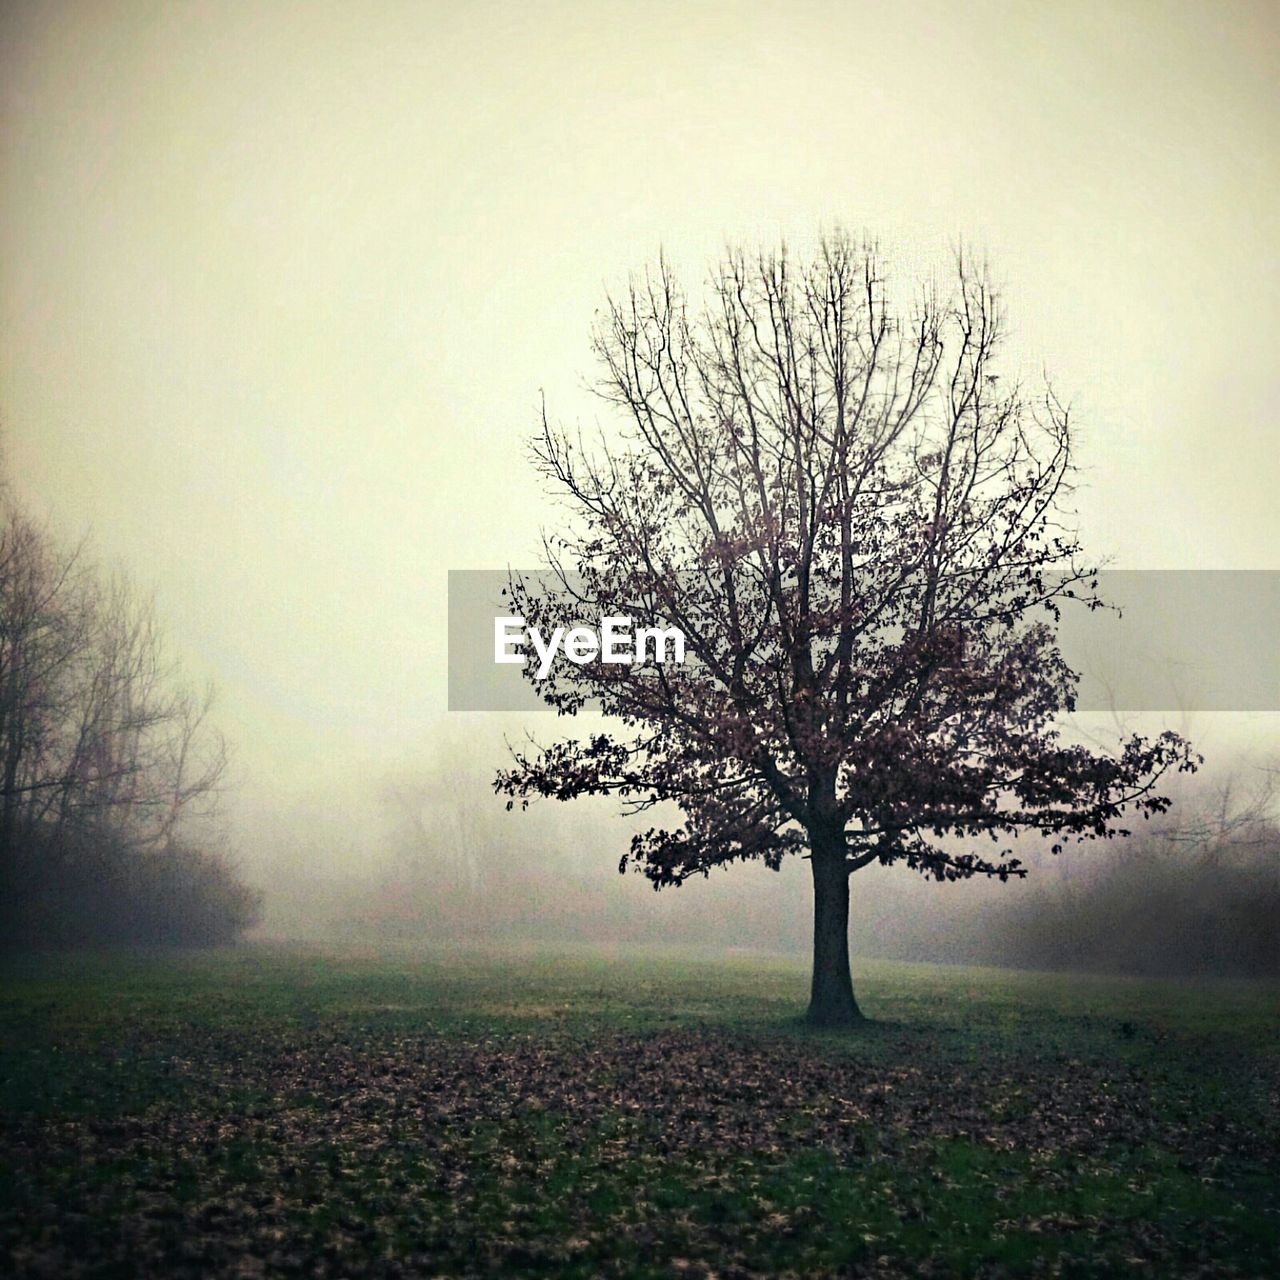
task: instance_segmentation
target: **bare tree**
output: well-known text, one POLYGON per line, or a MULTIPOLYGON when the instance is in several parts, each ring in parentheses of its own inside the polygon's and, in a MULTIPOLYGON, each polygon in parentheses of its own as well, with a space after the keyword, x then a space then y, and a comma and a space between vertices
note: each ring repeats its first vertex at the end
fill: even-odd
POLYGON ((20 899, 65 876, 70 860, 102 877, 115 873, 125 854, 175 850, 181 826, 214 806, 226 764, 225 743, 206 721, 212 693, 195 694, 166 659, 152 601, 140 595, 122 575, 106 579, 88 563, 84 545, 65 552, 6 495, 0 495, 0 869, 9 895, 20 899))
POLYGON ((65 751, 67 730, 76 718, 78 696, 84 692, 86 655, 92 645, 93 617, 87 602, 81 550, 59 555, 44 532, 9 504, 0 525, 0 760, 0 859, 10 865, 20 829, 34 820, 59 813, 77 774, 65 751))
POLYGON ((1115 836, 1126 809, 1148 815, 1168 807, 1154 785, 1166 768, 1193 769, 1196 760, 1178 735, 1130 739, 1114 754, 1064 742, 1055 718, 1073 706, 1075 677, 1054 645, 1059 605, 1072 597, 1092 603, 1095 581, 1067 518, 1072 469, 1069 413, 1049 389, 1034 397, 998 367, 1004 313, 987 275, 961 258, 949 297, 925 287, 908 309, 893 305, 875 248, 836 234, 799 268, 784 251, 752 257, 736 250, 713 273, 705 306, 691 306, 665 261, 609 303, 595 337, 600 393, 621 424, 592 443, 543 419, 535 460, 571 511, 570 528, 547 541, 547 580, 512 582, 514 606, 544 632, 569 619, 597 628, 611 614, 682 631, 693 657, 685 665, 560 663, 537 689, 555 709, 569 714, 591 703, 616 719, 618 731, 521 749, 495 785, 513 799, 615 793, 634 811, 678 805, 683 823, 637 834, 626 857, 660 888, 747 857, 776 868, 789 852, 810 859, 814 894, 814 960, 809 1019, 834 1026, 858 1020, 848 961, 849 874, 873 863, 902 863, 938 880, 1026 874, 1009 843, 1020 830, 1060 839, 1115 836))

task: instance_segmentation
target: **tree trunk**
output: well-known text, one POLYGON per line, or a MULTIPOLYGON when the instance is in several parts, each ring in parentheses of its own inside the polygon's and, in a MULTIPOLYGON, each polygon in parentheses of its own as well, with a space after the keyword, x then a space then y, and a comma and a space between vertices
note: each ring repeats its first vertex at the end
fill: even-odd
POLYGON ((848 945, 849 874, 845 866, 846 856, 843 832, 814 834, 811 846, 811 863, 814 893, 814 941, 811 998, 806 1020, 811 1024, 823 1027, 851 1027, 864 1020, 853 995, 848 945))

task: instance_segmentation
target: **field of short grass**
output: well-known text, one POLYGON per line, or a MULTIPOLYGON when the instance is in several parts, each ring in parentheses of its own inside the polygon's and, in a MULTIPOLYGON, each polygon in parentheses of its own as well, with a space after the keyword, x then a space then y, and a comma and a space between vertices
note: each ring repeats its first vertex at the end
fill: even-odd
POLYGON ((806 972, 798 959, 529 953, 490 957, 420 954, 336 955, 255 948, 215 955, 43 958, 5 961, 0 978, 0 1272, 22 1277, 393 1276, 1126 1276, 1280 1276, 1280 1009, 1275 988, 1243 984, 1188 985, 879 963, 858 964, 859 999, 874 1023, 855 1035, 811 1032, 801 1024, 806 972))

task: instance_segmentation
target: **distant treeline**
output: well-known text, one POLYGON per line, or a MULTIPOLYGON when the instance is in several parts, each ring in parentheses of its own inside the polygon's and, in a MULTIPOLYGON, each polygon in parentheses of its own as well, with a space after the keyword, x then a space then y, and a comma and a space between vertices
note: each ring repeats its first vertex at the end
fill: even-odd
MULTIPOLYGON (((628 827, 605 803, 535 806, 515 824, 488 790, 485 760, 466 745, 452 744, 432 767, 401 777, 357 823, 335 823, 331 834, 298 826, 295 855, 278 863, 265 927, 275 935, 371 942, 491 944, 503 940, 807 951, 812 908, 805 865, 789 862, 778 875, 756 865, 656 894, 636 877, 616 875, 618 850, 626 846, 628 827)), ((1131 837, 1081 843, 1055 858, 1034 838, 1018 842, 1031 873, 1025 881, 933 885, 900 868, 872 868, 855 879, 850 938, 856 953, 901 959, 1143 974, 1280 975, 1280 847, 1275 772, 1239 764, 1233 773, 1209 773, 1180 781, 1171 813, 1138 825, 1131 837)))
POLYGON ((1056 859, 1036 857, 1029 879, 969 902, 941 921, 905 917, 899 930, 884 929, 876 939, 878 951, 899 958, 1148 975, 1280 977, 1280 828, 1275 819, 1274 772, 1254 770, 1251 787, 1242 772, 1215 786, 1196 779, 1184 785, 1170 813, 1122 840, 1085 845, 1056 859))
POLYGON ((1093 874, 1049 881, 1033 898, 1011 902, 994 916, 986 947, 979 947, 979 958, 994 958, 1011 965, 1142 974, 1280 976, 1280 829, 1271 821, 1260 818, 1235 831, 1197 831, 1191 823, 1133 836, 1125 848, 1105 852, 1093 874))
POLYGON ((213 808, 226 756, 221 739, 206 723, 209 698, 191 692, 164 656, 153 608, 123 577, 105 575, 90 562, 85 547, 65 548, 0 491, 0 943, 7 947, 100 945, 117 943, 206 945, 231 941, 256 918, 257 897, 238 877, 224 852, 213 808))

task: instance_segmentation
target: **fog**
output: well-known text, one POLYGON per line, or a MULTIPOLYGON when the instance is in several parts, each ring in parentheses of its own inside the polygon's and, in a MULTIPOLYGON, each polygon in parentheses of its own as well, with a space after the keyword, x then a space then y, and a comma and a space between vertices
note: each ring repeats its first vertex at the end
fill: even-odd
MULTIPOLYGON (((0 20, 3 141, 0 153, 0 445, 9 486, 66 543, 90 535, 97 554, 153 589, 172 649, 192 678, 217 683, 216 719, 234 748, 224 811, 243 875, 265 891, 258 938, 490 945, 495 941, 803 950, 810 930, 807 864, 735 867, 663 894, 617 868, 630 828, 605 801, 508 812, 491 787, 509 736, 560 729, 554 718, 446 711, 446 573, 532 562, 558 511, 538 486, 525 449, 543 392, 563 420, 593 420, 587 331, 606 291, 664 251, 693 278, 731 242, 807 245, 836 221, 877 234, 904 280, 938 269, 961 239, 988 255, 1005 288, 1018 359, 1050 370, 1082 422, 1080 524, 1090 551, 1125 569, 1272 569, 1280 529, 1276 428, 1278 29, 1272 5, 948 5, 365 4, 159 6, 94 2, 9 6, 0 20)), ((1043 863, 1026 883, 942 885, 874 865, 854 877, 852 937, 857 951, 924 958, 1001 959, 975 940, 1016 926, 985 914, 1118 856, 1115 847, 1043 863)), ((1228 776, 1261 779, 1280 753, 1275 714, 1178 713, 1127 716, 1134 728, 1184 727, 1210 761, 1203 797, 1228 776)), ((1098 714, 1075 731, 1108 734, 1114 720, 1098 714)))
MULTIPOLYGON (((755 863, 727 867, 658 894, 643 877, 617 872, 636 822, 623 819, 611 801, 544 802, 511 813, 493 792, 490 778, 516 722, 479 714, 439 734, 430 751, 340 791, 312 792, 287 809, 236 804, 239 827, 257 833, 249 864, 269 887, 257 938, 331 945, 489 948, 553 944, 570 947, 805 953, 811 943, 812 907, 807 862, 791 858, 777 874, 755 863)), ((1027 837, 1016 846, 1030 873, 1024 880, 941 883, 902 868, 873 865, 853 877, 850 937, 855 954, 911 960, 1191 973, 1276 971, 1280 907, 1280 810, 1276 790, 1280 757, 1256 748, 1268 717, 1202 714, 1181 725, 1209 758, 1200 775, 1172 783, 1172 813, 1128 840, 1071 846, 1054 858, 1042 839, 1027 837)), ((1115 739, 1115 717, 1079 716, 1073 730, 1082 738, 1115 739)), ((1123 721, 1128 730, 1164 727, 1170 717, 1151 713, 1123 721)))

